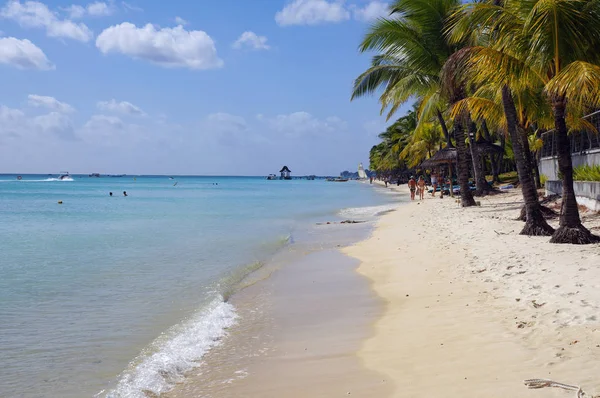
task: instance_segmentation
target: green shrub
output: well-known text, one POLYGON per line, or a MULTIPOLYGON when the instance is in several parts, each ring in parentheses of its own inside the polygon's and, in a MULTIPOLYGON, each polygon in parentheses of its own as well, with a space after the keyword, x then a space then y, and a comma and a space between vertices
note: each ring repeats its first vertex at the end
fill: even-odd
POLYGON ((575 181, 596 181, 600 182, 600 165, 592 165, 594 166, 586 165, 575 167, 573 172, 575 181))

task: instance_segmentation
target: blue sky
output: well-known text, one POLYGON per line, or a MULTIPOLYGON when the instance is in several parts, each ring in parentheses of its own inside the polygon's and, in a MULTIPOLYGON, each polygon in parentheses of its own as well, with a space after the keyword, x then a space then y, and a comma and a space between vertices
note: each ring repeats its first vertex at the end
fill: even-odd
POLYGON ((353 79, 369 65, 369 56, 357 53, 357 47, 370 22, 383 14, 386 4, 380 0, 291 0, 106 1, 88 2, 48 0, 44 2, 7 1, 0 6, 0 172, 14 173, 71 171, 85 173, 266 175, 277 171, 285 163, 297 174, 336 174, 345 169, 355 169, 359 161, 367 164, 369 147, 377 142, 376 134, 386 127, 375 97, 349 102, 353 79))

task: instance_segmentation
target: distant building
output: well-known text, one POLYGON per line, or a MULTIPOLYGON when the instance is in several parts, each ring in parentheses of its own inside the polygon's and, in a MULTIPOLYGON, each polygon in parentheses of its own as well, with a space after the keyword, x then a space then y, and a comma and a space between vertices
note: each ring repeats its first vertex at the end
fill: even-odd
POLYGON ((291 180, 291 171, 287 166, 283 166, 283 167, 280 171, 281 179, 287 180, 291 180))

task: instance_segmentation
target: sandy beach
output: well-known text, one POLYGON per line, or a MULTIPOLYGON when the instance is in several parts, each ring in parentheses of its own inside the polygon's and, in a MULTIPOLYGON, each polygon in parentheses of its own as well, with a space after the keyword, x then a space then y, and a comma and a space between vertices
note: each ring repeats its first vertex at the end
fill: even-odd
MULTIPOLYGON (((600 325, 597 317, 600 304, 600 249, 598 245, 578 246, 549 244, 548 238, 519 236, 521 222, 513 220, 518 216, 521 200, 520 191, 513 191, 481 199, 481 207, 463 209, 451 198, 431 198, 402 205, 396 211, 382 217, 370 239, 342 250, 362 262, 357 271, 368 278, 374 291, 387 302, 384 314, 375 322, 372 336, 364 342, 358 354, 367 368, 381 373, 394 384, 392 397, 543 397, 576 396, 575 392, 558 389, 528 390, 523 383, 524 379, 541 378, 579 386, 591 397, 600 393, 597 364, 600 357, 600 325)), ((600 233, 600 221, 597 215, 584 214, 584 223, 596 233, 600 233)), ((391 187, 396 190, 409 194, 404 187, 391 187)))
MULTIPOLYGON (((397 209, 379 217, 369 237, 353 244, 344 244, 338 231, 350 233, 361 225, 322 226, 337 229, 338 242, 325 242, 326 249, 280 261, 287 264, 270 277, 233 297, 242 317, 257 318, 244 324, 250 329, 233 329, 225 344, 207 357, 207 366, 193 379, 179 386, 169 397, 334 397, 338 396, 423 398, 438 397, 576 397, 576 392, 556 388, 526 389, 524 379, 546 379, 582 387, 590 398, 600 393, 597 364, 600 359, 600 329, 597 317, 600 306, 600 246, 551 245, 545 237, 536 238, 517 235, 522 222, 516 221, 521 205, 520 191, 514 190, 480 199, 478 208, 461 208, 452 197, 426 199, 407 203, 408 192, 405 187, 389 186, 399 193, 397 209), (237 347, 231 354, 218 353, 226 347, 237 347), (256 302, 269 303, 257 311, 256 302)), ((600 216, 584 212, 587 226, 600 233, 600 216)))

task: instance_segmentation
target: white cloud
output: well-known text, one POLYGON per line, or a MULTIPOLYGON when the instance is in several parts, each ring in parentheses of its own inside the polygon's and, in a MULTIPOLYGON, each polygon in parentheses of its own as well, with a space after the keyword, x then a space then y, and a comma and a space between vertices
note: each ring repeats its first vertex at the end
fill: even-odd
POLYGON ((67 38, 84 42, 91 40, 93 34, 89 28, 83 23, 76 23, 68 19, 60 19, 58 15, 50 10, 45 4, 35 1, 27 1, 22 3, 18 0, 10 0, 0 11, 0 16, 14 20, 23 27, 36 28, 44 28, 48 37, 67 38))
POLYGON ((29 117, 21 110, 9 108, 0 104, 0 135, 16 138, 21 138, 25 137, 42 139, 50 134, 63 139, 72 140, 76 138, 74 132, 72 121, 67 115, 57 112, 52 112, 31 118, 29 117))
POLYGON ((74 128, 71 119, 67 116, 58 112, 51 112, 51 113, 39 116, 33 118, 33 125, 40 131, 45 134, 49 133, 61 138, 69 140, 76 139, 74 128))
POLYGON ((335 116, 322 119, 318 119, 309 113, 301 111, 285 115, 278 115, 272 118, 269 118, 262 115, 257 115, 257 120, 264 122, 273 130, 288 136, 314 135, 324 133, 330 133, 346 129, 347 125, 345 121, 335 116))
POLYGON ((146 114, 138 107, 129 102, 125 101, 118 102, 114 99, 113 99, 109 101, 101 101, 97 103, 97 107, 101 110, 120 113, 122 114, 129 115, 142 116, 146 114))
POLYGON ((95 2, 87 5, 87 13, 92 16, 107 16, 112 14, 112 7, 103 2, 95 2))
POLYGON ((70 113, 74 111, 74 108, 70 105, 66 103, 59 101, 55 98, 50 96, 43 96, 31 94, 28 97, 28 105, 35 107, 44 107, 52 110, 57 112, 66 113, 70 113))
POLYGON ((353 13, 356 20, 369 22, 380 18, 389 16, 389 4, 378 0, 374 0, 369 3, 362 8, 358 7, 353 7, 353 13))
POLYGON ((102 53, 121 53, 136 59, 145 60, 164 67, 182 67, 192 69, 208 69, 221 67, 224 63, 217 55, 216 49, 213 41, 208 34, 202 31, 187 31, 181 26, 169 28, 156 29, 153 25, 149 24, 139 28, 128 22, 113 26, 104 30, 97 38, 96 45, 102 53))
POLYGON ((79 19, 88 16, 95 17, 108 16, 114 13, 114 8, 112 4, 110 5, 104 2, 93 2, 95 3, 90 3, 85 6, 77 5, 72 5, 64 9, 66 11, 70 14, 70 18, 75 19, 79 19))
POLYGON ((143 136, 139 125, 126 123, 118 117, 101 114, 95 114, 78 130, 78 136, 87 142, 107 146, 118 146, 127 143, 131 144, 143 136))
POLYGON ((98 115, 94 115, 88 120, 84 126, 84 128, 95 129, 100 129, 108 126, 112 128, 122 128, 124 125, 123 121, 119 118, 114 116, 109 116, 100 114, 98 115))
POLYGON ((275 19, 279 26, 302 25, 314 25, 329 22, 340 22, 350 19, 350 13, 345 7, 343 1, 339 0, 330 1, 326 0, 295 0, 288 4, 280 11, 276 12, 275 19))
POLYGON ((184 26, 188 24, 189 22, 182 18, 178 16, 176 16, 174 20, 177 25, 181 25, 184 26))
POLYGON ((266 36, 259 36, 255 33, 250 31, 245 31, 233 44, 233 48, 238 49, 247 48, 257 50, 269 50, 270 46, 266 44, 267 40, 266 36))
POLYGON ((8 37, 4 38, 0 38, 0 63, 14 66, 20 69, 32 69, 45 70, 54 69, 54 65, 49 61, 42 50, 27 39, 20 40, 13 37, 8 37))
POLYGON ((26 126, 27 122, 25 115, 22 111, 17 109, 9 108, 3 105, 0 105, 0 138, 3 136, 16 136, 22 132, 26 126))
POLYGON ((221 112, 208 115, 206 119, 212 126, 218 128, 219 130, 234 131, 242 131, 247 129, 247 123, 243 117, 230 114, 228 113, 221 112))
POLYGON ((135 6, 131 4, 124 1, 121 2, 121 3, 124 8, 129 11, 139 12, 143 12, 144 11, 141 7, 135 6))

